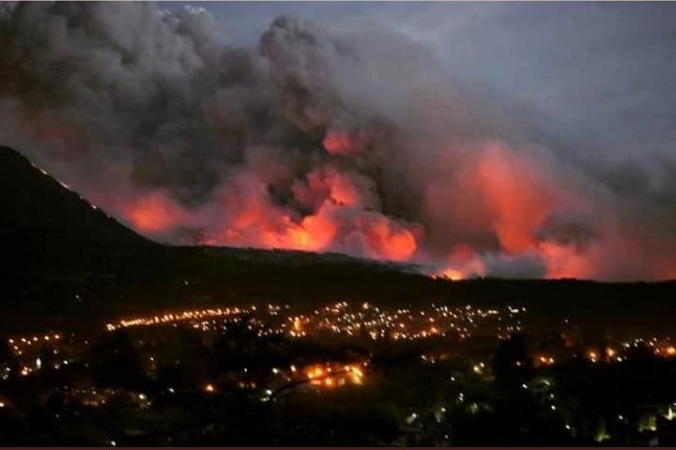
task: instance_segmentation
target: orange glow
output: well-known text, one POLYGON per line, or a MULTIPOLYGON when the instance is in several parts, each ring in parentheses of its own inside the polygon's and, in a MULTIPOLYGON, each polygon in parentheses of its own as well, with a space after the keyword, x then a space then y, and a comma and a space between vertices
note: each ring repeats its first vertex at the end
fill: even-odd
POLYGON ((536 359, 536 366, 551 366, 555 364, 555 360, 553 357, 546 355, 539 355, 536 359))
POLYGON ((493 227, 503 249, 510 253, 522 252, 536 247, 533 234, 551 212, 557 200, 552 189, 538 173, 535 167, 523 157, 499 144, 495 143, 488 146, 479 161, 476 173, 478 188, 493 216, 493 227))
POLYGON ((323 210, 316 215, 305 217, 301 223, 301 228, 308 234, 309 241, 300 249, 320 250, 324 249, 328 246, 335 235, 337 230, 335 225, 330 218, 322 214, 323 210))
MULTIPOLYGON (((115 208, 140 233, 154 234, 178 231, 178 225, 205 232, 199 244, 254 247, 319 252, 332 250, 381 260, 417 262, 438 269, 431 276, 455 281, 489 274, 494 256, 502 268, 524 256, 544 265, 546 278, 606 278, 631 272, 628 264, 645 266, 642 278, 676 278, 676 266, 670 260, 676 243, 646 244, 643 234, 630 235, 614 227, 612 218, 599 235, 579 245, 565 241, 566 236, 557 241, 556 231, 542 226, 557 223, 554 219, 573 217, 578 213, 584 218, 595 212, 604 217, 613 215, 598 205, 587 204, 584 197, 562 187, 562 179, 549 172, 543 159, 496 142, 489 142, 455 162, 459 168, 446 178, 438 179, 423 191, 426 220, 407 222, 380 212, 384 198, 372 178, 353 168, 345 170, 342 159, 325 162, 311 170, 300 180, 292 179, 290 197, 279 200, 270 193, 269 185, 256 174, 247 173, 217 189, 213 196, 218 205, 188 210, 166 193, 158 190, 115 208), (616 255, 637 255, 632 262, 625 263, 616 255), (436 223, 447 219, 444 228, 436 223)), ((354 155, 365 149, 368 135, 330 130, 322 141, 326 151, 331 154, 354 155)))
POLYGON ((347 155, 359 153, 362 145, 359 139, 345 132, 336 130, 329 130, 322 142, 324 148, 328 153, 338 155, 347 155))
MULTIPOLYGON (((304 180, 292 188, 297 201, 312 212, 303 216, 272 203, 265 184, 254 176, 244 176, 226 190, 220 192, 219 197, 227 214, 222 221, 227 224, 222 230, 203 239, 202 244, 248 246, 320 252, 345 246, 372 258, 395 261, 409 261, 416 255, 424 237, 422 228, 417 224, 412 226, 368 209, 372 201, 360 187, 364 182, 357 173, 343 172, 337 166, 325 165, 310 172, 304 180)), ((517 255, 526 251, 539 251, 547 267, 547 278, 582 277, 592 274, 593 262, 588 255, 578 254, 576 248, 547 241, 538 242, 535 234, 548 217, 563 201, 563 197, 531 161, 521 154, 498 143, 490 143, 483 147, 476 160, 470 163, 456 190, 478 194, 473 201, 467 200, 472 196, 462 195, 451 200, 466 198, 457 212, 457 221, 480 230, 478 235, 492 231, 506 255, 517 255)), ((187 214, 171 198, 155 192, 132 203, 125 208, 125 217, 141 232, 155 233, 167 230, 187 221, 187 214)), ((467 243, 454 243, 448 257, 446 266, 433 276, 460 281, 474 275, 485 275, 486 271, 480 251, 467 243)), ((354 154, 363 147, 364 137, 337 131, 329 131, 324 140, 325 149, 332 154, 354 154)))
POLYGON ((72 121, 62 120, 54 121, 56 117, 49 117, 35 110, 23 109, 20 112, 24 119, 20 123, 21 131, 37 140, 53 144, 57 144, 57 148, 60 155, 70 157, 77 156, 80 151, 87 145, 86 134, 81 131, 82 128, 72 121))
POLYGON ((412 232, 406 229, 395 230, 385 217, 380 217, 373 223, 368 225, 365 231, 367 239, 372 253, 372 257, 380 258, 388 260, 401 261, 409 259, 417 249, 417 245, 415 237, 412 232))
POLYGON ((312 368, 307 372, 308 378, 312 379, 320 377, 324 375, 324 371, 322 367, 314 367, 316 368, 312 368))
POLYGON ((458 244, 454 246, 450 256, 451 259, 459 261, 469 261, 474 257, 475 253, 472 247, 466 244, 458 244))
MULTIPOLYGON (((310 129, 296 122, 277 128, 280 111, 274 112, 274 132, 257 135, 240 159, 219 153, 219 146, 231 147, 230 137, 218 143, 207 139, 210 149, 197 159, 214 164, 214 186, 192 178, 192 167, 182 168, 177 149, 164 148, 164 137, 149 138, 142 146, 160 149, 152 170, 168 172, 160 179, 168 185, 181 179, 181 199, 169 191, 139 192, 144 171, 135 171, 135 158, 110 158, 98 153, 103 146, 95 129, 87 126, 79 114, 59 114, 57 109, 43 109, 27 99, 10 103, 12 141, 41 143, 38 161, 63 174, 83 173, 68 181, 87 198, 122 217, 135 230, 171 243, 236 246, 321 252, 329 250, 378 259, 413 262, 440 270, 432 276, 461 280, 495 268, 495 275, 513 275, 510 264, 529 259, 536 275, 544 264, 546 278, 588 278, 604 280, 676 280, 676 241, 656 222, 672 218, 663 211, 640 211, 622 205, 621 192, 603 184, 603 177, 590 176, 574 159, 561 158, 543 142, 522 149, 519 138, 503 142, 482 139, 488 128, 502 135, 501 126, 464 126, 484 114, 469 101, 470 115, 465 117, 463 102, 432 89, 416 90, 400 98, 406 104, 405 115, 375 120, 381 107, 395 103, 367 100, 369 107, 357 114, 350 110, 360 89, 339 90, 331 101, 306 112, 313 118, 310 129), (194 196, 189 209, 184 201, 194 188, 205 195, 194 196), (104 169, 99 173, 86 173, 91 166, 104 169), (121 180, 111 189, 104 180, 121 180), (306 149, 308 140, 318 141, 306 149)), ((252 130, 245 119, 240 125, 244 141, 252 130)), ((120 149, 135 147, 122 138, 120 149)), ((201 154, 206 148, 192 149, 201 154)))
POLYGON ((215 392, 215 387, 211 384, 207 384, 204 389, 206 393, 211 393, 215 392))
POLYGON ((357 377, 363 377, 363 371, 358 367, 354 366, 350 366, 350 372, 351 372, 357 377))
POLYGON ((472 259, 468 261, 460 262, 459 263, 456 257, 450 265, 437 272, 433 275, 436 278, 445 278, 454 281, 466 279, 472 276, 481 276, 485 275, 485 268, 483 262, 477 258, 472 259))
POLYGON ((279 230, 275 229, 267 229, 262 232, 261 238, 261 242, 264 247, 271 248, 280 248, 309 251, 319 251, 325 249, 330 243, 336 232, 336 227, 329 218, 321 215, 321 211, 316 215, 307 216, 298 224, 293 222, 287 218, 284 222, 284 228, 279 230))
POLYGON ((186 215, 176 203, 167 196, 159 192, 157 192, 141 198, 123 207, 123 213, 127 219, 135 229, 141 232, 154 233, 165 231, 179 224, 186 219, 186 215))
POLYGON ((333 365, 318 365, 307 367, 304 371, 305 375, 312 386, 322 386, 331 388, 344 385, 348 382, 359 385, 363 384, 364 372, 359 364, 350 364, 345 366, 333 365))
POLYGON ((330 179, 330 197, 332 201, 342 206, 358 206, 361 202, 361 196, 357 188, 348 178, 337 173, 335 173, 330 179))
POLYGON ((322 251, 329 247, 338 229, 331 216, 331 208, 325 206, 314 214, 306 216, 299 221, 294 219, 281 210, 269 204, 263 199, 255 198, 242 202, 236 199, 227 199, 226 205, 232 202, 239 206, 239 210, 235 209, 227 227, 220 232, 203 240, 202 245, 248 245, 272 249, 287 249, 307 251, 322 251))
MULTIPOLYGON (((656 274, 658 279, 665 280, 676 280, 676 261, 674 261, 672 255, 676 253, 676 241, 672 240, 666 241, 662 239, 659 242, 658 246, 665 254, 658 263, 659 266, 656 274)), ((657 253, 651 251, 652 254, 657 253)))
POLYGON ((593 264, 588 255, 581 255, 573 248, 565 246, 552 242, 541 242, 538 247, 546 262, 547 268, 547 272, 546 277, 550 279, 571 278, 586 278, 593 274, 593 264))
POLYGON ((462 280, 465 278, 464 274, 458 270, 450 268, 441 272, 438 276, 442 278, 446 278, 453 281, 462 280))
POLYGON ((254 226, 259 222, 264 219, 265 212, 262 205, 258 203, 251 203, 253 204, 246 205, 244 209, 239 212, 230 223, 230 228, 235 229, 245 229, 254 226))
POLYGON ((310 381, 311 384, 317 386, 322 384, 322 380, 317 378, 319 378, 323 377, 325 373, 323 368, 318 366, 313 368, 308 369, 306 373, 307 377, 310 381))
MULTIPOLYGON (((506 259, 530 252, 539 254, 546 268, 546 278, 589 278, 598 274, 599 255, 588 249, 583 252, 574 246, 538 238, 537 233, 552 214, 573 205, 577 208, 588 208, 584 199, 575 198, 572 193, 563 191, 553 176, 547 176, 545 163, 540 164, 528 155, 509 148, 498 142, 490 142, 481 149, 476 161, 468 164, 456 182, 455 190, 444 193, 442 187, 436 186, 429 193, 428 203, 451 203, 454 214, 464 233, 492 231, 497 239, 506 259), (470 196, 468 192, 479 195, 470 196)), ((486 275, 486 269, 480 251, 465 243, 454 245, 448 257, 448 265, 433 276, 455 280, 463 279, 473 275, 486 275)))

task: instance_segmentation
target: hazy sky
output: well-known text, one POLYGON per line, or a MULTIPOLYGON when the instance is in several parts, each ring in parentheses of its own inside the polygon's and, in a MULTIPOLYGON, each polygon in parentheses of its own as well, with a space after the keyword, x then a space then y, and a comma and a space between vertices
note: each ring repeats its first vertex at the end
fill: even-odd
MULTIPOLYGON (((189 4, 203 7, 212 13, 234 42, 253 45, 278 15, 290 15, 311 20, 325 26, 342 28, 365 22, 398 29, 434 51, 453 76, 468 82, 481 84, 550 118, 566 134, 575 133, 589 143, 596 142, 596 150, 614 152, 621 146, 623 154, 639 152, 668 152, 675 155, 676 133, 676 27, 676 4, 668 2, 639 3, 586 2, 298 2, 203 2, 189 4)), ((168 9, 183 8, 184 2, 168 2, 159 4, 168 9)))

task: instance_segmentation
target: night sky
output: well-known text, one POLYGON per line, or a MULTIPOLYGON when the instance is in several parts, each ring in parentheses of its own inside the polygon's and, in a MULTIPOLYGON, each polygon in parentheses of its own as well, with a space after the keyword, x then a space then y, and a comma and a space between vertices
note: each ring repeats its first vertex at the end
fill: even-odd
POLYGON ((459 279, 476 275, 623 280, 676 278, 676 58, 676 3, 381 3, 287 2, 169 3, 58 3, 0 4, 0 38, 5 49, 0 60, 0 143, 13 147, 142 234, 166 243, 241 246, 339 252, 368 258, 421 263, 432 273, 459 279))

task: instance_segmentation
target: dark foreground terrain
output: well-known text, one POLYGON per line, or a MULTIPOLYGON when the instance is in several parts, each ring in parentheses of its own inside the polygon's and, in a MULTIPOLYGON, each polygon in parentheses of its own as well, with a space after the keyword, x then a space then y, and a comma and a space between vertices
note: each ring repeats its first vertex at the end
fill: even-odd
POLYGON ((171 247, 147 241, 38 169, 12 149, 0 148, 0 237, 4 260, 0 301, 0 445, 592 445, 598 443, 621 445, 674 444, 676 411, 675 282, 609 284, 572 280, 551 281, 482 279, 457 282, 429 278, 412 267, 382 264, 343 256, 246 249, 171 247))

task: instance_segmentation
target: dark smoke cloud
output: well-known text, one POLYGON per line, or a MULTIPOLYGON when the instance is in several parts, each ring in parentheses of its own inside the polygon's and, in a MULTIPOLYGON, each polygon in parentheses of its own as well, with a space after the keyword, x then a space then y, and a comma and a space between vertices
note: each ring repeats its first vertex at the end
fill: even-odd
POLYGON ((340 251, 366 257, 421 262, 434 270, 453 267, 454 273, 516 277, 575 276, 606 278, 657 278, 676 275, 676 266, 669 250, 676 248, 675 237, 656 233, 658 219, 673 221, 675 211, 656 206, 674 198, 673 164, 641 170, 592 171, 561 155, 566 143, 543 135, 532 115, 522 114, 453 79, 427 49, 390 29, 378 28, 327 31, 305 21, 283 16, 273 21, 254 48, 235 46, 205 10, 191 7, 175 12, 162 11, 150 3, 20 3, 0 7, 0 121, 0 141, 18 148, 90 198, 146 234, 168 242, 258 246, 340 251), (651 198, 646 218, 635 215, 636 207, 622 206, 624 197, 635 205, 651 198), (617 266, 617 251, 637 255, 631 262, 617 266))
POLYGON ((536 233, 536 237, 541 240, 551 240, 566 246, 573 246, 577 249, 583 250, 589 244, 599 239, 601 233, 595 228, 594 219, 590 217, 585 217, 561 216, 556 214, 547 218, 536 233))

